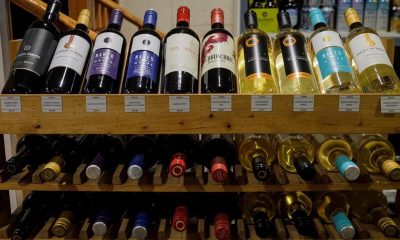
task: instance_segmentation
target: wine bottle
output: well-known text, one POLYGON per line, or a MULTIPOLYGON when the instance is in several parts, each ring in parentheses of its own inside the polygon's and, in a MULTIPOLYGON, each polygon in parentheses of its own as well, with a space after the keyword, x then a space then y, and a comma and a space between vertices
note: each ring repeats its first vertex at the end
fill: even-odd
POLYGON ((352 7, 352 0, 338 0, 337 3, 337 12, 338 14, 336 16, 336 30, 340 32, 343 32, 347 30, 347 24, 346 26, 344 15, 341 14, 345 12, 345 10, 352 7))
POLYGON ((384 175, 393 181, 400 181, 400 166, 395 160, 395 152, 393 146, 382 135, 376 134, 350 134, 352 135, 347 135, 348 139, 354 146, 357 150, 355 154, 356 155, 355 159, 358 164, 363 167, 368 171, 372 173, 376 173, 383 172, 384 175))
POLYGON ((244 17, 246 29, 239 38, 238 43, 238 71, 240 84, 239 89, 240 93, 258 94, 277 93, 278 91, 275 80, 275 71, 273 62, 271 42, 270 38, 265 32, 258 28, 258 25, 256 13, 252 9, 245 12, 244 17))
POLYGON ((301 15, 299 3, 303 1, 293 0, 288 0, 283 2, 285 2, 284 8, 288 13, 290 17, 290 22, 291 22, 294 29, 299 29, 300 27, 300 23, 301 15))
POLYGON ((53 54, 56 49, 59 38, 59 31, 54 23, 58 18, 61 5, 61 0, 51 0, 47 6, 45 14, 42 20, 34 22, 25 33, 20 47, 11 69, 6 83, 3 89, 2 93, 40 93, 44 90, 45 81, 44 76, 50 64, 53 54))
POLYGON ((263 2, 265 2, 265 0, 254 0, 254 1, 251 6, 251 8, 263 8, 264 6, 263 7, 263 2))
POLYGON ((312 211, 312 202, 310 198, 305 194, 301 192, 289 192, 282 194, 278 201, 278 211, 280 216, 284 219, 289 222, 293 222, 298 232, 302 235, 313 237, 315 234, 315 230, 311 220, 310 215, 312 211))
POLYGON ((288 12, 281 10, 278 14, 279 31, 274 42, 274 59, 278 74, 279 79, 280 93, 291 94, 310 94, 319 93, 319 90, 311 68, 309 56, 307 52, 306 41, 304 35, 299 31, 292 28, 288 12))
POLYGON ((232 172, 231 169, 237 157, 232 135, 213 134, 211 135, 203 135, 202 140, 202 146, 201 151, 203 154, 202 160, 203 166, 207 167, 214 181, 218 182, 222 182, 226 181, 229 177, 229 173, 232 172))
POLYGON ((67 31, 61 38, 57 46, 48 71, 46 77, 45 93, 51 93, 56 94, 60 93, 64 94, 69 93, 79 93, 82 84, 84 69, 87 64, 89 57, 89 53, 92 45, 92 41, 88 35, 88 28, 90 23, 91 13, 89 9, 83 9, 79 15, 75 29, 67 31))
POLYGON ((278 134, 274 136, 273 141, 274 149, 276 149, 279 164, 283 167, 286 171, 299 174, 301 178, 307 181, 313 179, 316 174, 316 171, 313 165, 314 157, 314 149, 312 145, 303 135, 289 134, 278 134))
POLYGON ((312 57, 314 69, 314 72, 317 73, 317 77, 320 88, 323 93, 362 93, 354 78, 354 73, 347 57, 340 35, 335 31, 329 28, 326 22, 322 12, 319 8, 310 8, 310 15, 311 23, 314 27, 314 31, 310 38, 310 44, 312 52, 312 57))
POLYGON ((112 12, 107 29, 98 34, 95 40, 90 62, 88 68, 88 72, 86 78, 86 84, 84 88, 84 93, 104 94, 113 93, 119 93, 122 69, 124 64, 124 60, 126 41, 124 36, 120 31, 123 19, 123 16, 120 10, 114 9, 112 12))
POLYGON ((277 8, 277 6, 274 1, 275 0, 267 0, 265 4, 265 8, 277 8))
POLYGON ((372 93, 376 92, 385 93, 400 93, 399 81, 380 38, 374 30, 363 26, 361 19, 355 9, 350 8, 345 11, 346 22, 350 29, 350 31, 346 39, 345 43, 351 58, 352 64, 356 68, 357 78, 359 79, 362 90, 367 93, 372 93))
POLYGON ((395 222, 388 215, 388 204, 387 199, 381 191, 364 190, 362 191, 349 191, 348 193, 350 201, 352 215, 353 214, 363 222, 368 223, 374 223, 378 228, 382 232, 389 237, 394 237, 398 236, 399 228, 395 222))
POLYGON ((318 193, 315 198, 315 210, 317 214, 324 222, 329 223, 333 223, 337 232, 340 234, 341 238, 346 239, 353 239, 356 233, 355 230, 348 216, 350 205, 347 198, 343 193, 339 192, 324 192, 322 193, 318 193))
POLYGON ((126 135, 112 135, 108 134, 106 135, 102 135, 97 137, 94 144, 97 154, 90 162, 87 166, 85 171, 87 178, 94 180, 99 178, 105 170, 110 170, 116 167, 116 165, 124 160, 125 155, 126 135))
POLYGON ((242 199, 243 216, 247 223, 254 224, 256 235, 260 238, 266 238, 270 236, 274 233, 274 226, 272 222, 276 212, 276 207, 273 195, 270 193, 245 193, 242 199))
POLYGON ((128 164, 127 174, 129 178, 134 180, 142 177, 144 171, 148 169, 156 164, 160 157, 159 152, 160 154, 160 149, 158 144, 156 141, 156 135, 133 135, 129 140, 127 146, 127 151, 129 151, 131 157, 128 164))
POLYGON ((167 33, 164 39, 163 70, 163 93, 197 93, 198 91, 199 52, 200 42, 199 38, 195 32, 189 28, 190 16, 190 11, 188 7, 183 6, 178 8, 177 15, 177 23, 176 27, 167 33))
POLYGON ((333 172, 338 171, 345 178, 350 181, 356 180, 360 175, 360 169, 352 160, 353 154, 351 144, 345 139, 340 135, 334 135, 330 136, 326 134, 312 134, 312 140, 314 147, 316 150, 316 156, 319 163, 326 169, 333 172))
POLYGON ((128 58, 129 59, 126 67, 125 80, 123 90, 124 93, 157 93, 158 91, 161 62, 161 38, 157 32, 155 31, 157 19, 157 11, 150 9, 145 12, 143 23, 143 27, 132 36, 130 48, 130 54, 128 58))
POLYGON ((170 174, 175 177, 181 177, 185 175, 186 170, 191 168, 195 161, 195 156, 197 151, 198 145, 198 140, 197 136, 193 135, 179 135, 169 135, 165 136, 164 142, 165 154, 164 160, 170 174))
POLYGON ((201 64, 201 73, 202 93, 237 93, 236 65, 235 52, 235 43, 232 34, 224 28, 224 13, 222 9, 216 8, 211 11, 211 30, 207 32, 202 41, 201 64))
POLYGON ((378 8, 378 0, 366 0, 365 3, 363 22, 363 25, 366 27, 370 28, 375 29, 376 25, 378 8))
MULTIPOLYGON (((150 229, 152 223, 157 221, 161 216, 160 202, 156 200, 158 196, 153 193, 145 194, 141 193, 136 195, 132 199, 134 205, 131 210, 132 214, 130 214, 132 220, 131 224, 132 228, 132 237, 141 240, 147 239, 150 229)), ((131 205, 131 200, 128 204, 131 205)))
POLYGON ((22 171, 27 165, 31 168, 36 168, 42 163, 47 162, 50 156, 50 141, 46 136, 42 135, 31 134, 23 137, 18 141, 16 148, 16 154, 9 159, 5 162, 5 169, 9 175, 14 175, 22 171))
POLYGON ((246 134, 244 135, 236 135, 236 141, 238 146, 239 158, 241 164, 247 171, 254 172, 254 175, 257 179, 262 181, 267 179, 268 177, 272 175, 272 168, 271 166, 275 158, 275 151, 273 147, 269 136, 262 134, 246 134))
POLYGON ((390 16, 389 17, 390 7, 390 0, 379 0, 378 7, 376 22, 376 31, 381 31, 385 32, 388 31, 389 26, 389 22, 390 16))

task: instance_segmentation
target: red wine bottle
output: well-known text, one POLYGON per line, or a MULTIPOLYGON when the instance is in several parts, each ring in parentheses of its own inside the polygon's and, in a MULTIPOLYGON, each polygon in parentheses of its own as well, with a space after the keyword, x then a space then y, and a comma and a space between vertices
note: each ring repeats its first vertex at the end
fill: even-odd
POLYGON ((24 93, 28 94, 33 93, 40 93, 44 90, 45 82, 44 76, 50 64, 53 54, 56 49, 59 38, 59 31, 54 23, 58 18, 61 5, 61 0, 50 0, 44 16, 42 20, 34 22, 25 33, 17 55, 12 66, 6 83, 3 89, 2 93, 24 93))
POLYGON ((84 69, 88 62, 90 49, 92 45, 92 41, 88 35, 88 27, 90 23, 91 13, 89 9, 83 9, 80 13, 75 29, 65 32, 59 42, 49 68, 46 78, 46 85, 45 92, 55 94, 59 93, 63 94, 70 93, 79 93, 82 84, 84 69))
POLYGON ((40 164, 48 161, 50 156, 50 141, 46 136, 42 135, 31 134, 25 136, 18 141, 16 148, 16 153, 11 158, 6 161, 5 166, 7 173, 13 175, 18 173, 22 171, 24 167, 28 165, 29 167, 33 168, 37 168, 40 164))
POLYGON ((155 30, 157 19, 157 12, 151 9, 145 12, 143 23, 143 27, 132 36, 130 48, 130 56, 126 67, 125 80, 123 91, 125 93, 158 93, 159 78, 161 63, 161 45, 162 43, 161 38, 155 30))
POLYGON ((213 179, 218 182, 223 182, 227 180, 229 176, 230 170, 236 158, 236 150, 233 141, 232 136, 230 135, 212 134, 214 135, 204 135, 202 141, 202 146, 201 151, 203 155, 202 158, 202 162, 205 167, 207 167, 213 179))
POLYGON ((164 39, 163 77, 164 93, 198 93, 198 72, 199 50, 200 42, 199 38, 195 32, 189 28, 190 16, 190 11, 188 7, 180 7, 177 12, 177 24, 175 28, 168 32, 164 39))
POLYGON ((108 27, 107 29, 103 31, 96 37, 90 62, 88 68, 88 72, 86 78, 86 84, 84 89, 84 93, 103 94, 114 93, 118 93, 119 91, 122 70, 124 63, 124 58, 126 42, 125 38, 120 31, 123 19, 122 13, 118 9, 114 9, 111 14, 108 27))
POLYGON ((211 15, 211 22, 212 28, 204 37, 202 42, 201 65, 202 66, 201 71, 202 93, 236 93, 237 91, 236 69, 235 50, 235 43, 232 35, 224 27, 224 14, 222 9, 217 8, 212 10, 211 15))

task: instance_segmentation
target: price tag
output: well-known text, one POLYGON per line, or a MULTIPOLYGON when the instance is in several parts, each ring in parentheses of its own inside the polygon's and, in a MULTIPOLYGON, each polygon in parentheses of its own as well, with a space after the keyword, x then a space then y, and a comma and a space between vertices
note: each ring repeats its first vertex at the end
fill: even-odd
POLYGON ((169 112, 190 112, 190 97, 188 96, 169 96, 169 112))
POLYGON ((228 112, 232 111, 232 96, 228 95, 213 95, 215 96, 211 96, 211 111, 214 112, 228 112))
POLYGON ((106 112, 107 110, 107 103, 106 96, 86 96, 86 112, 106 112))
POLYGON ((21 101, 20 96, 2 96, 1 99, 1 106, 2 112, 21 112, 21 101))
POLYGON ((299 95, 295 95, 293 99, 293 111, 296 112, 310 112, 314 111, 314 96, 299 95))
POLYGON ((381 96, 381 113, 399 113, 400 111, 400 96, 381 96))
POLYGON ((41 97, 42 105, 42 112, 62 112, 62 97, 60 96, 43 96, 41 97))
POLYGON ((145 96, 124 96, 125 110, 125 112, 145 112, 145 96))
POLYGON ((360 96, 340 96, 339 99, 339 112, 359 112, 360 106, 360 96))
POLYGON ((251 111, 254 112, 268 112, 272 111, 272 97, 271 95, 267 96, 261 95, 254 95, 256 96, 251 96, 251 111))

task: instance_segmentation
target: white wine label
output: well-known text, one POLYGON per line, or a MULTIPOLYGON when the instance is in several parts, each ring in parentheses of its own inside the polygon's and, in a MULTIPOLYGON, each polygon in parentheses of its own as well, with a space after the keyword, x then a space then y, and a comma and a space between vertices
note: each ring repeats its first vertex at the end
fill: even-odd
POLYGON ((203 40, 202 45, 202 53, 201 57, 202 75, 203 75, 211 69, 218 68, 224 68, 230 71, 236 75, 235 50, 235 44, 233 38, 228 35, 224 33, 215 33, 208 36, 203 40))
POLYGON ((96 37, 95 42, 93 49, 93 52, 97 51, 96 50, 105 48, 106 49, 110 49, 118 53, 119 54, 121 54, 122 50, 123 41, 124 39, 119 35, 115 33, 109 32, 105 32, 100 34, 96 37))
POLYGON ((125 112, 145 112, 145 105, 146 107, 145 100, 145 96, 124 96, 125 112))
POLYGON ((400 111, 400 96, 381 96, 381 113, 399 113, 400 111))
POLYGON ((60 39, 48 71, 56 67, 66 67, 72 69, 80 75, 82 75, 83 71, 88 55, 90 48, 89 42, 83 38, 77 35, 66 35, 60 39))
POLYGON ((189 73, 197 79, 198 77, 199 50, 200 42, 195 38, 187 34, 174 34, 167 38, 165 46, 165 75, 166 75, 172 72, 180 71, 184 71, 189 73))
POLYGON ((228 112, 232 111, 232 96, 228 95, 212 95, 211 98, 211 111, 214 112, 228 112))
POLYGON ((339 99, 339 112, 359 112, 360 106, 360 96, 340 96, 339 99))
POLYGON ((251 111, 254 112, 271 112, 272 110, 272 96, 270 95, 264 96, 266 95, 253 95, 255 96, 251 96, 251 111))
POLYGON ((106 96, 86 96, 86 112, 106 112, 107 110, 107 103, 106 96))
POLYGON ((169 96, 169 112, 190 112, 190 96, 169 96))
POLYGON ((42 112, 62 112, 62 97, 60 96, 43 96, 41 97, 42 105, 42 112))
POLYGON ((314 96, 302 95, 295 95, 293 99, 293 111, 296 112, 310 112, 314 111, 314 96))
POLYGON ((20 96, 3 96, 0 98, 1 102, 1 106, 2 112, 21 112, 21 101, 20 96))
POLYGON ((349 43, 350 50, 353 57, 359 73, 363 72, 367 68, 374 65, 378 64, 382 64, 392 66, 392 65, 385 49, 379 36, 375 34, 371 33, 364 33, 366 34, 361 34, 353 38, 349 43))
POLYGON ((314 50, 315 54, 316 53, 327 47, 339 47, 344 48, 339 34, 337 32, 333 31, 324 31, 315 35, 311 40, 312 46, 314 50))

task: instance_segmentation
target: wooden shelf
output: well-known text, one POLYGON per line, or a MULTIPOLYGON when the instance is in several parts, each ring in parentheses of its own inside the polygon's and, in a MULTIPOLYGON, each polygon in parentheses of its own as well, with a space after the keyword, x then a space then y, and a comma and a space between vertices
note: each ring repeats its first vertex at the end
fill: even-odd
POLYGON ((381 95, 368 94, 360 96, 360 112, 338 112, 339 95, 314 95, 314 112, 293 112, 293 95, 272 95, 272 112, 251 112, 251 95, 232 95, 232 112, 212 112, 210 95, 190 95, 190 112, 169 112, 169 95, 145 95, 146 112, 125 112, 124 97, 128 95, 107 95, 107 112, 86 112, 86 95, 62 95, 62 112, 42 112, 42 104, 41 95, 21 95, 21 112, 0 112, 0 132, 22 134, 29 133, 52 134, 99 134, 103 133, 122 134, 142 134, 157 133, 161 134, 180 133, 249 133, 253 132, 262 133, 389 133, 400 133, 400 113, 382 114, 380 105, 381 95))

